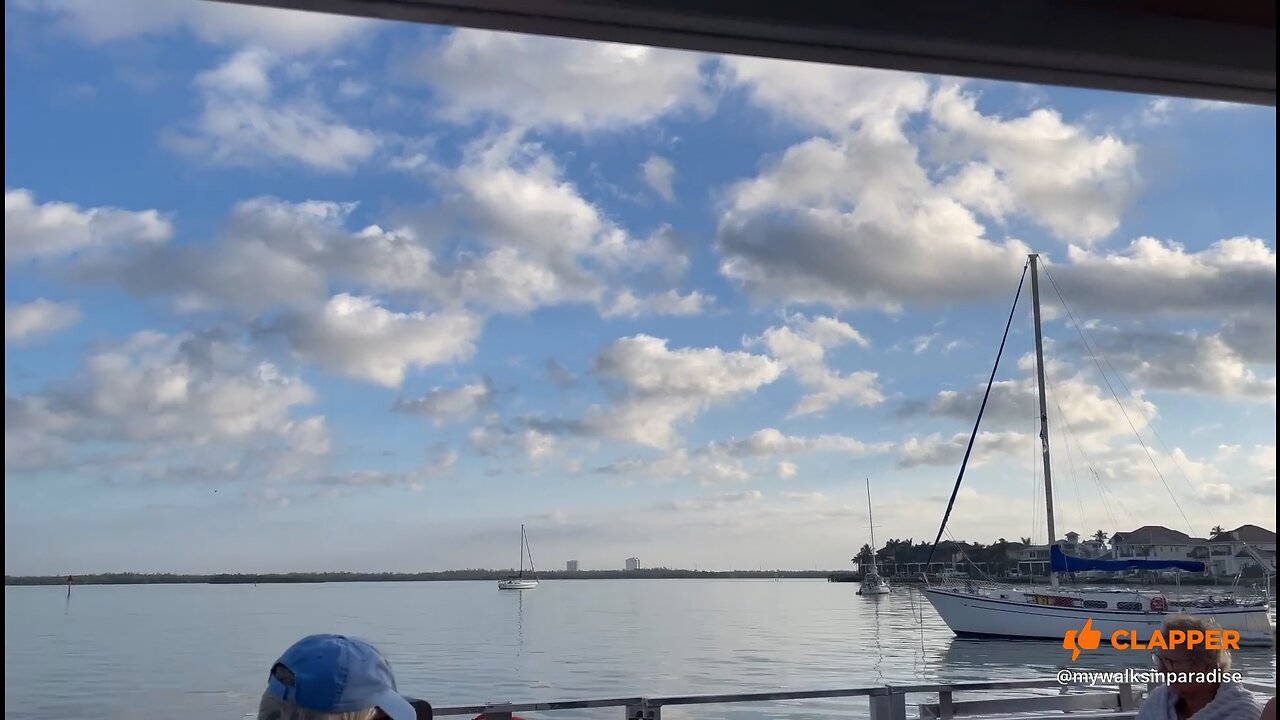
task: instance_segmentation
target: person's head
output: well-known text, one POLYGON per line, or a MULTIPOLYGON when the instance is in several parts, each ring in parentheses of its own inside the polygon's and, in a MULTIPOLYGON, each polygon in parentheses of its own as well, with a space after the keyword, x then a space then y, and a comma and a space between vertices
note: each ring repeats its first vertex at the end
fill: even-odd
MULTIPOLYGON (((1231 661, 1229 652, 1224 649, 1210 649, 1202 645, 1194 647, 1180 647, 1153 651, 1153 657, 1159 670, 1168 673, 1209 673, 1215 670, 1229 670, 1231 661)), ((1201 632, 1219 629, 1212 620, 1184 614, 1169 617, 1163 625, 1162 634, 1167 638, 1172 630, 1189 631, 1195 630, 1201 632)), ((1212 694, 1218 683, 1214 682, 1184 683, 1170 682, 1169 686, 1171 691, 1182 697, 1204 693, 1212 694)))
POLYGON ((324 634, 305 637, 286 650, 270 669, 267 688, 260 701, 258 720, 432 720, 431 706, 424 701, 405 698, 397 692, 395 680, 388 663, 375 647, 362 639, 337 635, 324 634))

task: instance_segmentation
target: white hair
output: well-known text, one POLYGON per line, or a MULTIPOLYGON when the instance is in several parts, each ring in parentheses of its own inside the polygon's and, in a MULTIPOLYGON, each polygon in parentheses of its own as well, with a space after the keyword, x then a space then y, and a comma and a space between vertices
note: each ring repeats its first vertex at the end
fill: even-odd
POLYGON ((290 701, 283 700, 273 695, 269 692, 265 692, 260 701, 257 720, 374 720, 378 715, 379 711, 375 708, 364 710, 334 713, 316 711, 301 707, 290 701))

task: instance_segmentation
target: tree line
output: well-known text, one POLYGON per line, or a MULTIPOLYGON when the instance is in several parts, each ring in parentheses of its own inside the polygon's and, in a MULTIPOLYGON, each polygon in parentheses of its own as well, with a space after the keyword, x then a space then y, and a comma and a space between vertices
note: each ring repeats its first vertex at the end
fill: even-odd
MULTIPOLYGON (((316 583, 343 582, 412 582, 435 581, 496 581, 514 573, 515 569, 465 569, 459 570, 407 573, 385 572, 316 572, 192 574, 122 572, 73 575, 73 583, 77 585, 199 584, 316 583)), ((825 578, 831 571, 759 570, 707 571, 667 568, 646 568, 635 570, 538 571, 537 576, 543 579, 666 579, 689 578, 825 578)), ((62 585, 67 582, 67 576, 13 576, 5 575, 5 586, 62 585)))

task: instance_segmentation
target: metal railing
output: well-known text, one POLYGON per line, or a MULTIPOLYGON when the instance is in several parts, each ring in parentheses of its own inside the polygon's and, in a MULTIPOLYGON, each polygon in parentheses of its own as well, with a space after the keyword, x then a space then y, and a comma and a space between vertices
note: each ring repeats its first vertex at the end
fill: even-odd
MULTIPOLYGON (((949 720, 964 717, 982 717, 1019 714, 1022 718, 1061 718, 1063 712, 1073 712, 1072 720, 1113 720, 1133 717, 1146 690, 1127 684, 1093 687, 1061 685, 1056 679, 934 684, 892 685, 836 689, 599 699, 474 705, 434 708, 435 716, 482 716, 487 720, 511 720, 513 713, 614 708, 625 708, 624 720, 660 720, 663 707, 865 697, 870 699, 870 720, 906 720, 908 695, 937 695, 937 701, 917 705, 917 710, 921 719, 949 720), (1060 693, 958 701, 954 698, 956 693, 964 693, 1055 688, 1060 693)), ((1246 682, 1251 691, 1275 695, 1275 686, 1246 682)))

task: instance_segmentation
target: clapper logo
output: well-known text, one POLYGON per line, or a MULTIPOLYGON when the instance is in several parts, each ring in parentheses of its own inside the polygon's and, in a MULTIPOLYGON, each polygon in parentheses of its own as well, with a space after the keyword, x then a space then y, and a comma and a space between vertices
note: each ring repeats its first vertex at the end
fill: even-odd
POLYGON ((1078 659, 1081 649, 1088 650, 1094 650, 1099 647, 1102 636, 1101 632, 1092 628, 1092 619, 1088 618, 1082 628, 1078 630, 1074 629, 1067 630, 1064 634, 1063 647, 1071 651, 1073 663, 1078 659))

